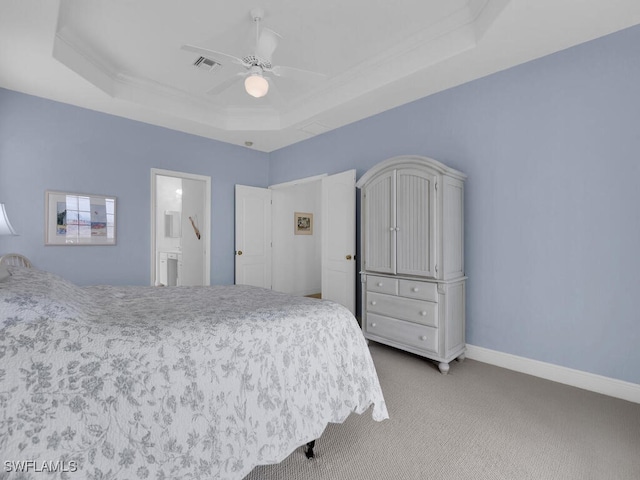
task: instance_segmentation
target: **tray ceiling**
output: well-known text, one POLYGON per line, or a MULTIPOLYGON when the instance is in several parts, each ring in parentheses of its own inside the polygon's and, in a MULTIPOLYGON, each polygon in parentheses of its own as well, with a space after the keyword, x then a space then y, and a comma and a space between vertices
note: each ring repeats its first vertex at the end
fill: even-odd
POLYGON ((364 0, 307 2, 281 0, 218 2, 207 0, 93 0, 10 0, 0 6, 0 86, 240 145, 250 141, 257 150, 271 151, 430 94, 640 22, 640 2, 629 0, 600 1, 448 0, 401 0, 394 2, 364 0), (250 97, 244 90, 238 67, 226 56, 209 56, 220 64, 210 71, 193 65, 200 55, 180 49, 185 43, 242 57, 254 54, 255 26, 249 11, 258 6, 265 10, 261 24, 282 36, 271 60, 273 64, 322 73, 324 78, 270 77, 270 92, 263 98, 250 97), (218 93, 210 93, 234 78, 239 79, 218 93))

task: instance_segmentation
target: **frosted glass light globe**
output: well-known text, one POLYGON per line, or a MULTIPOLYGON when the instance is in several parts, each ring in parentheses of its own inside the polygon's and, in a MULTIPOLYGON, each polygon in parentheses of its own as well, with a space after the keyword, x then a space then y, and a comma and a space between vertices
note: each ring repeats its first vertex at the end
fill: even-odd
POLYGON ((253 97, 258 98, 265 96, 267 94, 269 87, 267 80, 260 74, 253 74, 246 77, 244 83, 246 92, 253 97))

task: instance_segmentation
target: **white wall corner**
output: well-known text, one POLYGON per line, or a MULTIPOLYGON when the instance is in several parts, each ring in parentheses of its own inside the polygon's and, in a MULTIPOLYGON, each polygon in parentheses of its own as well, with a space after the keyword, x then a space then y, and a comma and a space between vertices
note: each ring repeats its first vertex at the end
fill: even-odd
POLYGON ((476 346, 467 344, 466 357, 471 359, 557 382, 614 397, 640 404, 640 384, 633 383, 569 368, 476 346))

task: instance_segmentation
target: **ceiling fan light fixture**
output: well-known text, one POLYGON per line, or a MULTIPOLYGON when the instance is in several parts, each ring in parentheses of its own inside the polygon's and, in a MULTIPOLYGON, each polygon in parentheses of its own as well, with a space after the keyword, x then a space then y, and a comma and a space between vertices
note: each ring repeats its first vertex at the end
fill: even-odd
POLYGON ((269 89, 269 85, 266 79, 259 73, 254 73, 247 76, 244 81, 245 87, 246 92, 250 95, 256 98, 260 98, 266 95, 269 89))

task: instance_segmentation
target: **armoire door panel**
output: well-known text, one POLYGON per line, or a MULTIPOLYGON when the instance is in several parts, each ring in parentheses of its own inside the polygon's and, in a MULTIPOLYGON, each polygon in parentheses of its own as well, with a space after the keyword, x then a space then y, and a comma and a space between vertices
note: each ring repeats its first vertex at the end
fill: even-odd
POLYGON ((397 173, 397 223, 396 227, 397 241, 397 273, 402 274, 435 277, 435 247, 436 241, 435 228, 436 224, 435 213, 435 188, 436 176, 426 172, 413 169, 399 169, 397 173))
POLYGON ((364 246, 365 252, 365 268, 369 270, 384 273, 396 273, 396 260, 395 251, 396 247, 395 222, 395 172, 391 171, 380 176, 367 187, 364 193, 364 213, 367 219, 365 236, 366 242, 364 246))

